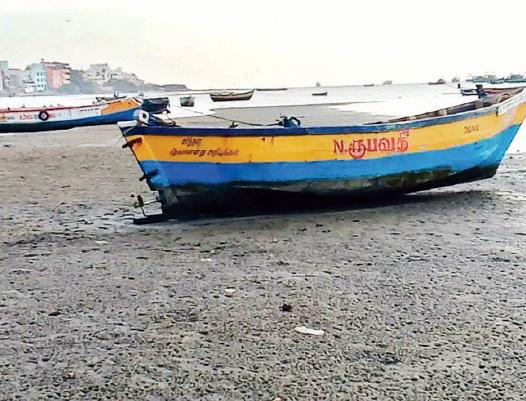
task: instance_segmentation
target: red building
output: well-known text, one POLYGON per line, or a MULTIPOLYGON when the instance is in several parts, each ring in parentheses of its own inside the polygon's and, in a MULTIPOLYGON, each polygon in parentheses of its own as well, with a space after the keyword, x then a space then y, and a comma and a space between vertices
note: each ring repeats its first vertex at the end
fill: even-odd
POLYGON ((44 65, 46 71, 47 85, 49 90, 56 90, 67 84, 71 83, 71 69, 68 63, 54 62, 49 62, 41 61, 44 65))

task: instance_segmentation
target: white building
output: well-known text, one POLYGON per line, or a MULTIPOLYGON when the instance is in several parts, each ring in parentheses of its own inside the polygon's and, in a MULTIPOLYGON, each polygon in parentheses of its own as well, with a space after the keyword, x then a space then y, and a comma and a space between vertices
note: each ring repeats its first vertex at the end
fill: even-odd
POLYGON ((9 66, 8 61, 6 61, 0 60, 0 91, 2 91, 6 89, 7 82, 7 72, 9 68, 9 66))
POLYGON ((37 84, 33 81, 29 80, 25 80, 24 83, 24 93, 34 93, 38 91, 37 86, 37 84))
POLYGON ((137 85, 141 85, 144 84, 144 81, 140 79, 133 73, 128 73, 124 71, 123 71, 121 67, 119 67, 114 70, 111 70, 111 79, 120 80, 124 80, 132 83, 137 85))
POLYGON ((25 86, 29 92, 33 92, 33 87, 39 92, 43 92, 48 90, 46 69, 44 63, 33 63, 35 64, 28 65, 25 71, 25 75, 24 80, 25 86))
POLYGON ((94 81, 100 84, 107 83, 111 78, 111 69, 107 63, 103 63, 101 64, 94 64, 90 65, 89 69, 85 73, 85 78, 89 80, 94 81))
POLYGON ((4 77, 5 89, 7 90, 11 90, 15 92, 19 91, 24 89, 24 84, 25 74, 23 70, 17 69, 8 69, 3 73, 4 77))
POLYGON ((0 60, 0 70, 1 72, 5 72, 9 69, 9 65, 8 61, 6 61, 0 60))

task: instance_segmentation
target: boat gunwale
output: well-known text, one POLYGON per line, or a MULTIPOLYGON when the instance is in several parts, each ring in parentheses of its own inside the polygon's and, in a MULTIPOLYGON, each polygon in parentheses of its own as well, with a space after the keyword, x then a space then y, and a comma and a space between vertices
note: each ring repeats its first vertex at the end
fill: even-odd
POLYGON ((270 134, 273 136, 316 135, 356 133, 374 133, 419 128, 435 125, 440 125, 470 119, 476 117, 487 115, 494 114, 500 104, 490 106, 481 110, 464 112, 452 115, 436 117, 425 119, 393 123, 363 124, 347 126, 322 126, 285 128, 281 127, 277 128, 262 127, 256 128, 252 127, 248 128, 199 127, 169 126, 158 125, 142 126, 138 126, 124 128, 123 134, 125 137, 137 135, 164 135, 168 136, 172 135, 223 136, 256 136, 270 134))
MULTIPOLYGON (((374 133, 406 130, 444 124, 461 121, 492 114, 497 114, 500 107, 513 100, 518 96, 526 94, 526 90, 521 90, 507 99, 501 101, 479 109, 460 112, 449 115, 403 121, 372 123, 344 126, 282 127, 250 127, 246 128, 196 127, 153 125, 146 126, 138 125, 121 129, 125 137, 137 135, 194 136, 216 136, 235 137, 268 135, 273 136, 328 135, 358 133, 374 133)), ((478 101, 473 101, 452 107, 464 106, 470 104, 474 104, 478 101)), ((512 107, 512 109, 518 107, 526 101, 525 100, 512 107)), ((407 116, 402 119, 411 117, 407 116)))
POLYGON ((80 109, 84 108, 102 106, 108 104, 103 102, 91 105, 75 106, 62 106, 42 107, 20 108, 10 109, 12 108, 6 109, 0 109, 0 113, 5 114, 10 113, 31 112, 50 111, 63 110, 80 109))
MULTIPOLYGON (((52 106, 48 107, 46 106, 38 107, 18 108, 14 108, 0 109, 0 113, 3 114, 13 113, 30 112, 52 111, 61 110, 68 110, 88 108, 94 107, 105 106, 112 103, 121 102, 125 99, 114 99, 116 100, 98 102, 90 105, 68 106, 52 106)), ((135 98, 129 98, 136 101, 139 105, 143 103, 135 98)))

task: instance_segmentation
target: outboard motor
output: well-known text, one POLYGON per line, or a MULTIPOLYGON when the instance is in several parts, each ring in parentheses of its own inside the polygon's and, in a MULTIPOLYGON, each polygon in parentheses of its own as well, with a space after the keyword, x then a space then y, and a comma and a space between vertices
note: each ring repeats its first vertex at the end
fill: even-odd
POLYGON ((301 121, 297 118, 293 116, 287 117, 289 116, 282 116, 280 122, 279 120, 279 125, 284 127, 285 128, 291 128, 300 127, 301 125, 301 121))

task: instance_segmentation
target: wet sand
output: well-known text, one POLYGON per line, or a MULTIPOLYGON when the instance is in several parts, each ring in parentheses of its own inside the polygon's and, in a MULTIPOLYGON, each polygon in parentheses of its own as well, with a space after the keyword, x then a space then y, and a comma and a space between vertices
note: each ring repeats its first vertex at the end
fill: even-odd
POLYGON ((277 209, 258 216, 164 223, 141 227, 133 225, 132 193, 152 198, 145 184, 137 181, 141 173, 115 127, 96 127, 56 133, 0 137, 0 219, 0 400, 71 400, 75 399, 146 400, 522 400, 525 392, 526 322, 526 155, 508 156, 494 179, 404 197, 391 204, 351 204, 298 213, 277 209), (321 337, 296 333, 298 325, 325 331, 321 337), (292 308, 283 312, 284 303, 292 308))

